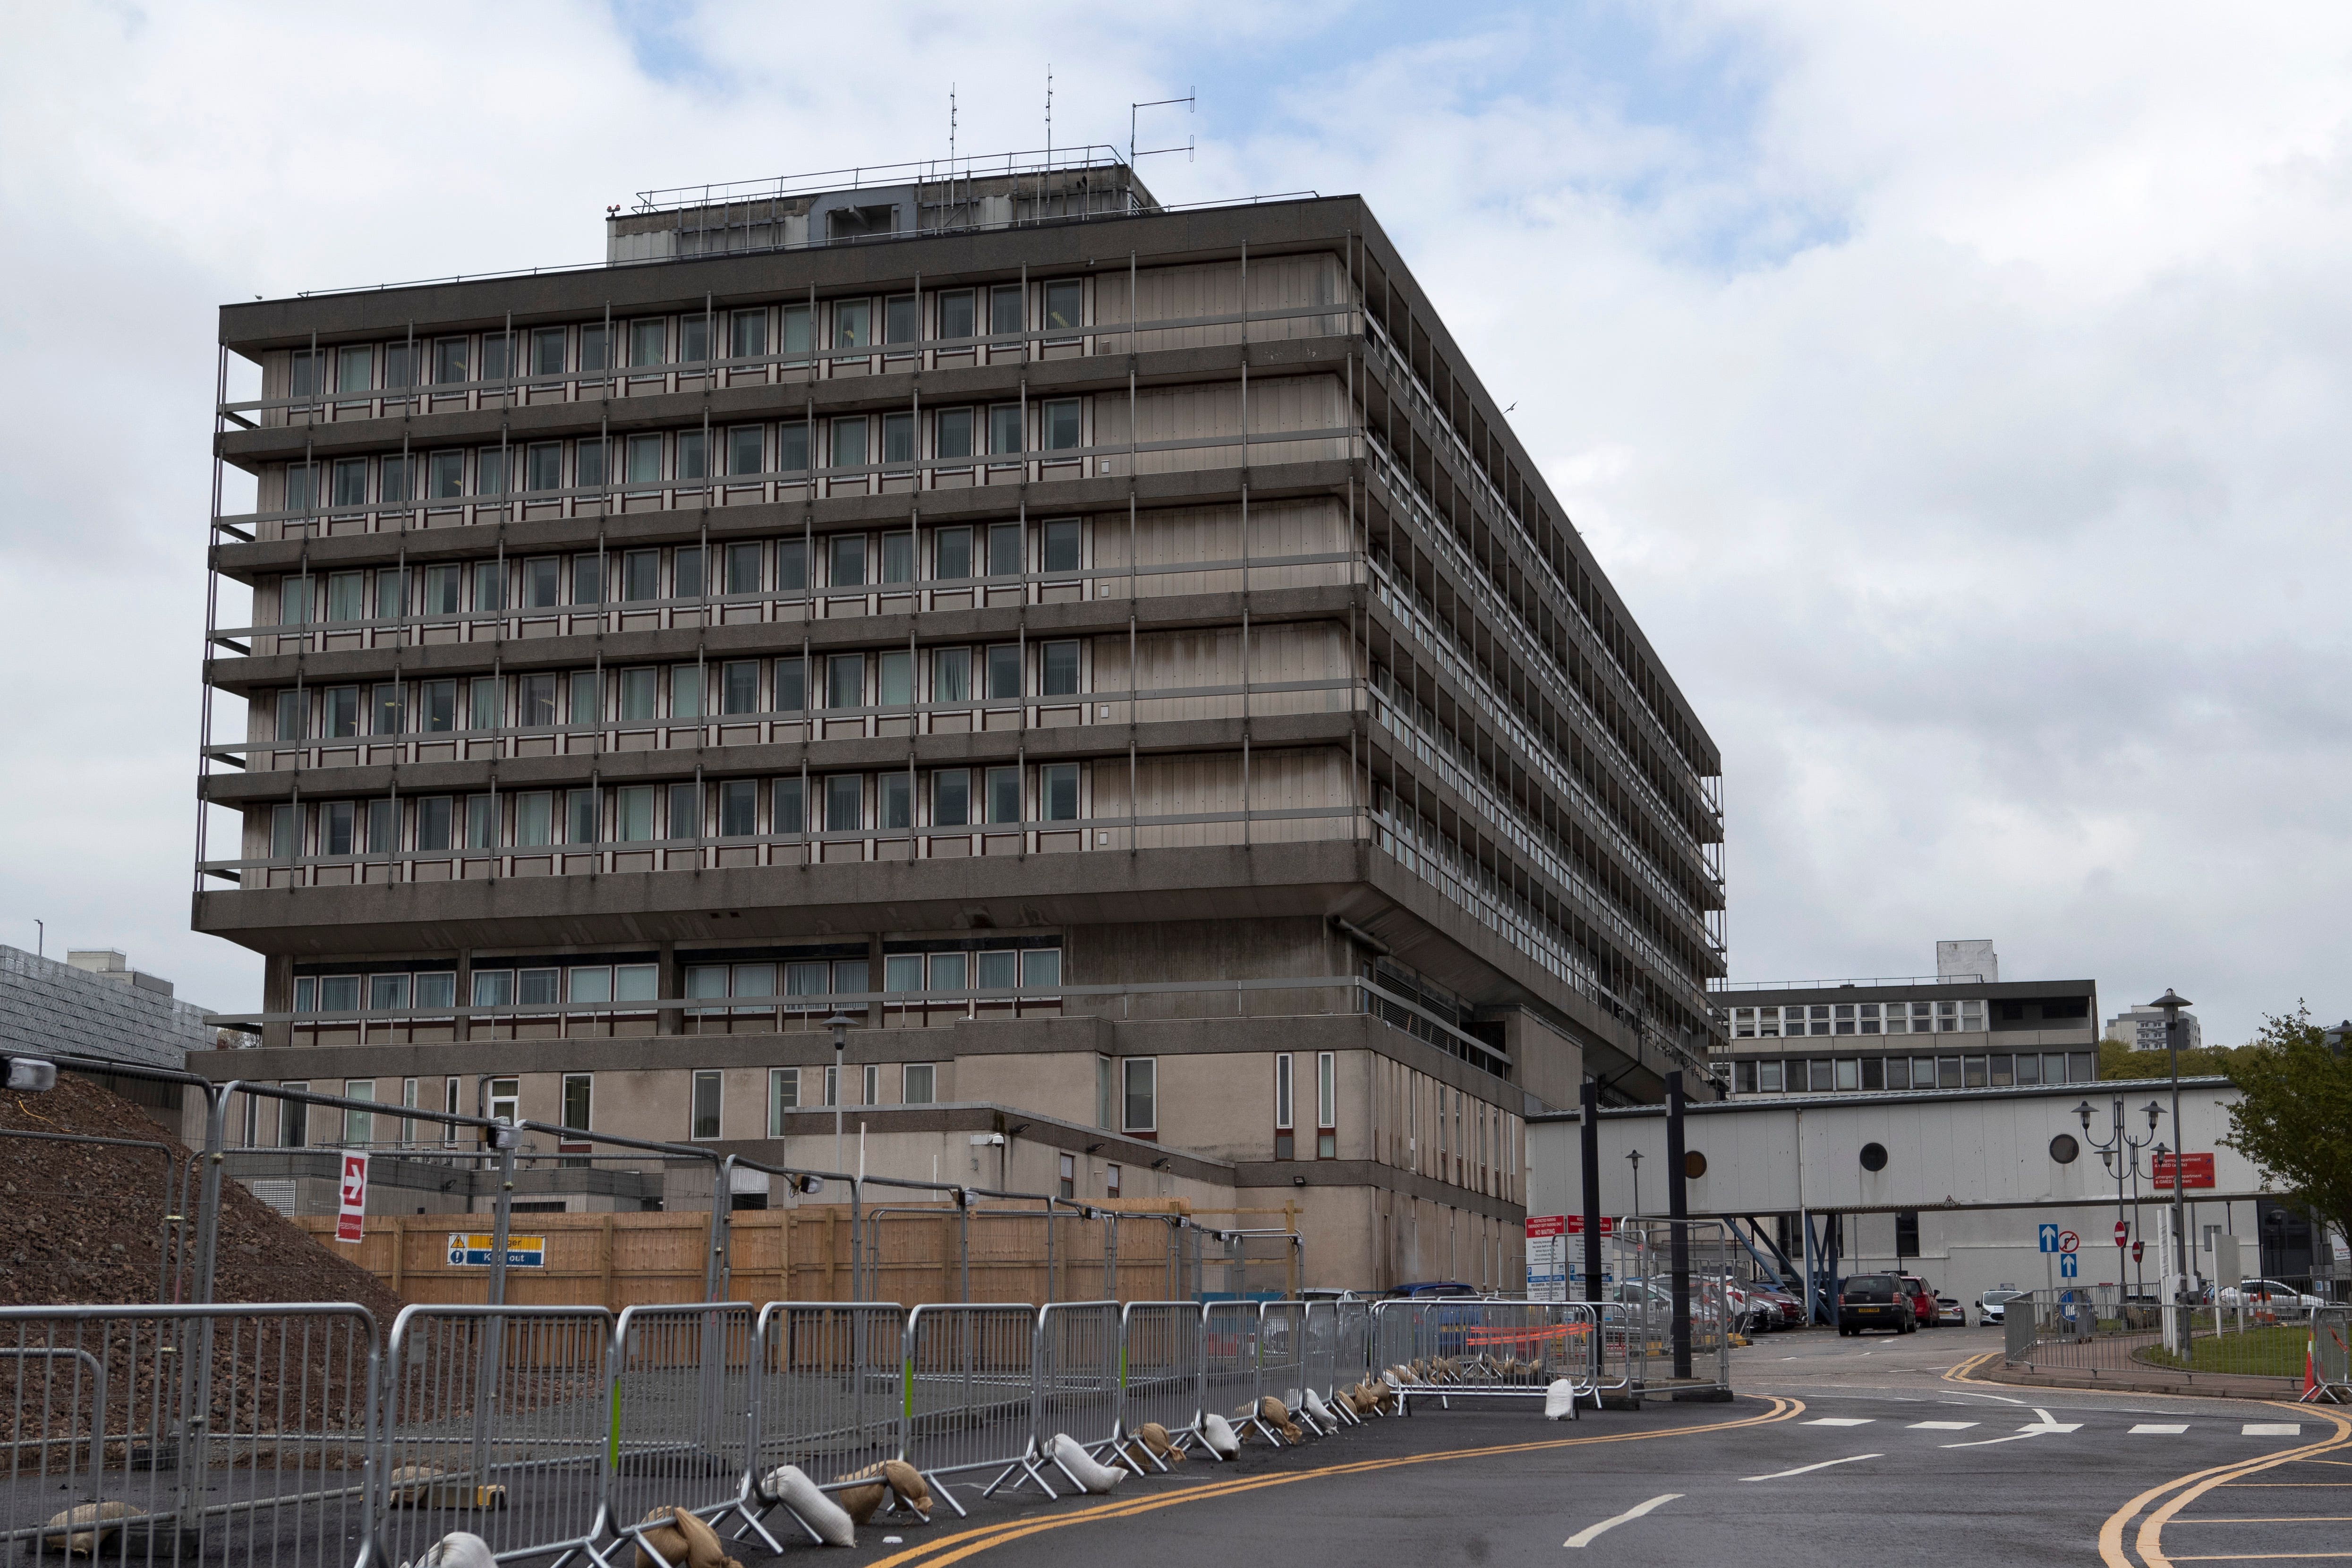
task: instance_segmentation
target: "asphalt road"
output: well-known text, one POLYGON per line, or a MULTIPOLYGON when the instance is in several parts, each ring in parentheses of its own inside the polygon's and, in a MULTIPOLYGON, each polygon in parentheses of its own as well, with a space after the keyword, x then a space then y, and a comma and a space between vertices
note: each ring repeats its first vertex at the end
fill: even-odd
POLYGON ((1109 1498, 1007 1503, 963 1495, 972 1517, 928 1526, 877 1519, 834 1562, 914 1568, 971 1561, 1051 1568, 1217 1568, 1267 1561, 1574 1564, 1591 1556, 1625 1563, 1806 1564, 1900 1561, 1952 1568, 2104 1562, 2110 1568, 2163 1568, 2168 1563, 2352 1560, 2352 1418, 2258 1403, 2023 1389, 1956 1379, 1951 1370, 1998 1346, 1999 1331, 1951 1330, 1844 1342, 1823 1331, 1774 1335, 1735 1353, 1733 1404, 1665 1404, 1549 1424, 1528 1405, 1462 1406, 1383 1421, 1278 1453, 1252 1446, 1234 1465, 1184 1464, 1171 1476, 1129 1480, 1109 1498))

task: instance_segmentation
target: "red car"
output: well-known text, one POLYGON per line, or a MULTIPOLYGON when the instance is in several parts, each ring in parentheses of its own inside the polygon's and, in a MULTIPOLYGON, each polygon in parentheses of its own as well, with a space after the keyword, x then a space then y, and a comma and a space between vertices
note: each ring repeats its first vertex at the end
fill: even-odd
POLYGON ((1940 1326, 1940 1306, 1931 1286, 1919 1277, 1906 1275, 1901 1277, 1903 1289, 1913 1308, 1917 1325, 1922 1328, 1940 1326))

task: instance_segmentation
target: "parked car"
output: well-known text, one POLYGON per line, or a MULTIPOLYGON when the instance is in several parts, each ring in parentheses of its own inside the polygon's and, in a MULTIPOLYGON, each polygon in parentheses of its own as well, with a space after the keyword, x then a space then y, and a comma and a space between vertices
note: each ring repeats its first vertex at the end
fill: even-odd
POLYGON ((1988 1325, 2005 1323, 2005 1306, 2011 1300, 2027 1299, 2031 1293, 2008 1286, 1984 1290, 1979 1301, 1979 1322, 1988 1325))
POLYGON ((1433 1281, 1403 1284, 1386 1291, 1385 1295, 1390 1299, 1476 1298, 1480 1293, 1475 1286, 1457 1281, 1433 1281))
POLYGON ((1918 1326, 1927 1328, 1938 1327, 1942 1321, 1938 1300, 1930 1285, 1920 1277, 1906 1275, 1900 1277, 1903 1289, 1913 1309, 1914 1315, 1918 1326))
POLYGON ((2273 1310, 2306 1312, 2326 1304, 2322 1298, 2300 1290, 2290 1285, 2266 1279, 2247 1279, 2233 1287, 2225 1287, 2215 1293, 2218 1302, 2224 1306, 2264 1307, 2273 1310))
POLYGON ((1769 1327, 1775 1329, 1791 1329, 1801 1326, 1803 1319, 1802 1306, 1795 1296, 1772 1285, 1758 1282, 1746 1286, 1752 1301, 1758 1306, 1759 1325, 1763 1322, 1763 1311, 1769 1308, 1770 1316, 1769 1327))
POLYGON ((1958 1298, 1938 1291, 1935 1294, 1938 1308, 1938 1321, 1949 1321, 1956 1326, 1968 1327, 1968 1322, 1965 1306, 1958 1298))
POLYGON ((1882 1273, 1853 1276, 1840 1281, 1836 1300, 1836 1321, 1841 1337, 1857 1334, 1868 1328, 1883 1328, 1900 1334, 1916 1331, 1918 1318, 1900 1276, 1882 1273))

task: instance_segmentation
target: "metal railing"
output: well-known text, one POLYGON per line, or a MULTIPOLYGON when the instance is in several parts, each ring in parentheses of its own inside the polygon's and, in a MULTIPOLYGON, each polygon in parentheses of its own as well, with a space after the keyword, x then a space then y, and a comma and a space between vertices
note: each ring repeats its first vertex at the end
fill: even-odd
POLYGON ((1381 1302, 1372 1310, 1375 1358, 1384 1371, 1392 1372, 1403 1407, 1410 1414, 1413 1398, 1435 1398, 1443 1408, 1452 1397, 1547 1397, 1556 1382, 1570 1384, 1571 1415, 1579 1399, 1597 1399, 1601 1384, 1599 1314, 1591 1303, 1442 1300, 1381 1302))
POLYGON ((2012 1297, 2003 1307, 2005 1363, 2032 1372, 2050 1372, 2129 1382, 2152 1379, 2194 1383, 2200 1378, 2271 1378, 2302 1386, 2308 1372, 2322 1384, 2319 1367, 2326 1355, 2341 1356, 2349 1307, 2318 1302, 2304 1291, 2224 1290, 2210 1302, 2177 1305, 2129 1294, 2117 1285, 2092 1285, 2038 1289, 2012 1297))

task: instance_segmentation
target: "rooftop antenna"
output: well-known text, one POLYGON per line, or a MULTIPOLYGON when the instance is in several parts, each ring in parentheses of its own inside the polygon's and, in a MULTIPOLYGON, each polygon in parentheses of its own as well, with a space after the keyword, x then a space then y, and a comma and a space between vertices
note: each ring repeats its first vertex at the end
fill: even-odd
POLYGON ((951 81, 950 91, 950 174, 953 173, 956 159, 958 120, 956 84, 951 81))
POLYGON ((1195 138, 1189 132, 1185 146, 1138 151, 1136 144, 1137 124, 1141 108, 1169 106, 1182 104, 1187 108, 1188 119, 1195 111, 1197 88, 1189 88, 1186 97, 1130 104, 1130 133, 1129 163, 1130 169, 1139 157, 1184 151, 1190 163, 1194 160, 1195 138))
POLYGON ((1049 61, 1046 71, 1045 111, 1045 154, 1047 165, 1050 169, 1052 144, 1051 137, 1053 96, 1053 76, 1049 61))

